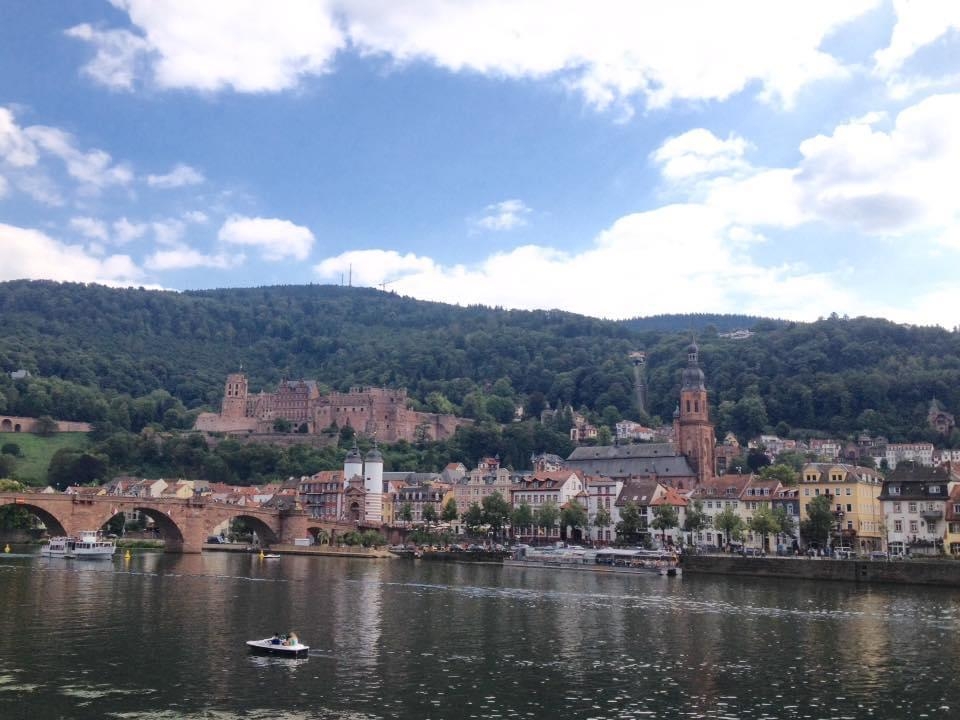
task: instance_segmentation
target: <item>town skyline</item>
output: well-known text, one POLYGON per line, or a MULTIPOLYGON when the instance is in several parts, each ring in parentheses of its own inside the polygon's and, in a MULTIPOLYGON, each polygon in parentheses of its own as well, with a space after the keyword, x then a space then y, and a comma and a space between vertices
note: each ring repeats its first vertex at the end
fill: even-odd
POLYGON ((625 2, 596 7, 536 3, 392 4, 389 12, 363 3, 245 3, 228 5, 116 1, 73 6, 15 5, 4 7, 0 35, 0 245, 6 256, 0 279, 33 278, 177 289, 311 283, 366 285, 421 299, 526 309, 559 309, 605 318, 711 311, 810 321, 833 313, 952 328, 959 298, 951 270, 960 259, 959 206, 952 188, 960 155, 960 13, 948 3, 740 3, 730 8, 692 2, 655 15, 625 2), (643 300, 623 297, 640 279, 643 300))

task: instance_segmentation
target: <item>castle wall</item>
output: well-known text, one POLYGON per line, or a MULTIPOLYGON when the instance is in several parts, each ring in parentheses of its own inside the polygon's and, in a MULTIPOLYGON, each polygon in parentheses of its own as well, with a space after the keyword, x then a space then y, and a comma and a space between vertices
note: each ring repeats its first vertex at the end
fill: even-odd
POLYGON ((377 438, 380 442, 416 441, 420 432, 429 440, 442 440, 451 437, 458 426, 471 421, 452 416, 417 412, 407 408, 407 391, 402 389, 352 387, 349 392, 321 395, 313 381, 283 382, 276 392, 248 395, 245 375, 235 373, 228 376, 221 414, 206 413, 199 415, 194 428, 209 432, 240 432, 271 433, 275 419, 283 418, 296 425, 306 422, 309 434, 317 434, 334 424, 339 428, 350 426, 359 434, 377 438))

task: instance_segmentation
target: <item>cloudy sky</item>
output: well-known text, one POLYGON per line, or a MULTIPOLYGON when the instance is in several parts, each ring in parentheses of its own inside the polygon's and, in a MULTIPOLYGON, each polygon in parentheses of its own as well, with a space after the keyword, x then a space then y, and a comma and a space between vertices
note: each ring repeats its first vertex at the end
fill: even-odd
POLYGON ((918 324, 960 325, 960 2, 790 1, 671 2, 530 0, 270 0, 124 0, 72 2, 0 0, 0 279, 36 278, 182 289, 278 284, 350 282, 444 302, 568 310, 609 319, 677 312, 739 312, 807 321, 830 314, 869 315, 918 324))

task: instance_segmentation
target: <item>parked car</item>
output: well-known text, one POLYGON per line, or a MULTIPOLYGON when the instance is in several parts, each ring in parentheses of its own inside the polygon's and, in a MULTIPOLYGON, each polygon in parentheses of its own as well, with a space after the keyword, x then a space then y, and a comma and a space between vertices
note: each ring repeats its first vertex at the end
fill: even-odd
POLYGON ((759 557, 764 555, 761 549, 757 548, 748 547, 741 550, 741 555, 745 557, 759 557))
POLYGON ((869 555, 869 560, 888 560, 888 554, 883 551, 871 551, 869 555))
POLYGON ((213 536, 207 536, 206 542, 209 544, 227 544, 227 540, 221 536, 213 536))
POLYGON ((833 548, 833 553, 836 559, 850 559, 856 557, 856 554, 852 548, 844 546, 833 548))

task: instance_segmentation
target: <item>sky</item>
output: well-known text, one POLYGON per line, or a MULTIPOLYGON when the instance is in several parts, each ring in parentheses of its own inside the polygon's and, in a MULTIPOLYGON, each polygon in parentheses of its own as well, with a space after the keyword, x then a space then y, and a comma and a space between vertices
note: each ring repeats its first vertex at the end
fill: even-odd
POLYGON ((178 290, 284 284, 352 284, 448 303, 562 310, 613 319, 672 313, 737 313, 809 321, 835 313, 952 328, 960 323, 960 1, 713 1, 425 0, 82 0, 0 0, 0 280, 32 278, 178 290))

